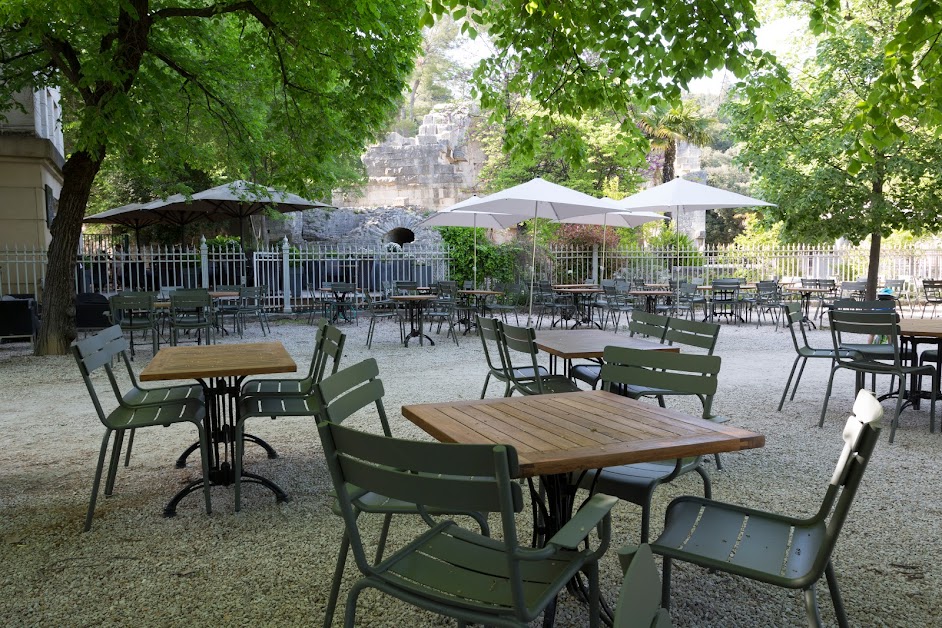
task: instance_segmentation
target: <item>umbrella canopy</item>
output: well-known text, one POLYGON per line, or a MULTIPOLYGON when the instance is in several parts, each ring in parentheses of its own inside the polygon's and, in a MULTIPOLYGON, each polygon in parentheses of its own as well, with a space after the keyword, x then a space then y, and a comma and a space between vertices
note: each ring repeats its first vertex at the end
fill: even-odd
POLYGON ((624 210, 674 211, 678 208, 691 209, 710 209, 757 206, 770 206, 774 204, 740 194, 683 179, 675 179, 669 182, 644 190, 615 203, 624 210))
POLYGON ((284 213, 318 207, 328 208, 333 206, 321 202, 308 200, 294 194, 242 180, 238 180, 193 194, 189 199, 181 194, 175 194, 165 199, 152 202, 143 207, 161 214, 168 213, 176 213, 199 218, 223 216, 240 219, 240 236, 243 236, 244 218, 260 213, 266 208, 270 207, 284 213))
MULTIPOLYGON (((420 222, 417 226, 429 227, 434 226, 448 226, 495 229, 503 229, 514 225, 524 219, 516 215, 491 213, 486 211, 474 211, 472 207, 480 201, 481 197, 473 196, 464 201, 436 213, 420 222)), ((474 239, 473 254, 474 258, 473 279, 475 290, 477 286, 477 234, 475 230, 474 239)))
POLYGON ((509 226, 531 218, 542 218, 557 220, 583 215, 596 214, 621 210, 611 200, 597 198, 545 180, 541 178, 536 178, 530 181, 474 200, 469 199, 443 211, 472 210, 478 212, 503 214, 517 218, 509 226))
POLYGON ((667 217, 659 213, 648 211, 617 211, 608 213, 578 216, 558 221, 565 224, 580 224, 599 225, 624 228, 633 228, 649 222, 666 219, 667 217))
POLYGON ((171 224, 182 227, 204 217, 205 214, 181 211, 170 211, 158 213, 147 208, 150 204, 133 203, 101 212, 83 219, 83 223, 96 224, 116 224, 128 227, 135 231, 135 240, 138 250, 140 250, 140 228, 156 224, 171 224))
POLYGON ((679 214, 685 210, 706 210, 724 208, 763 206, 772 206, 773 204, 754 198, 702 184, 678 178, 666 183, 644 190, 617 202, 624 209, 634 210, 667 211, 674 213, 677 228, 675 230, 679 248, 679 214))
MULTIPOLYGON (((620 208, 609 199, 600 199, 545 180, 541 178, 536 178, 528 182, 474 200, 468 199, 443 211, 470 211, 495 214, 495 220, 505 226, 511 226, 526 219, 539 218, 558 220, 579 216, 619 211, 620 208)), ((533 289, 535 278, 535 268, 531 273, 529 320, 532 320, 533 289)), ((531 266, 535 266, 536 248, 536 239, 534 236, 531 266)))

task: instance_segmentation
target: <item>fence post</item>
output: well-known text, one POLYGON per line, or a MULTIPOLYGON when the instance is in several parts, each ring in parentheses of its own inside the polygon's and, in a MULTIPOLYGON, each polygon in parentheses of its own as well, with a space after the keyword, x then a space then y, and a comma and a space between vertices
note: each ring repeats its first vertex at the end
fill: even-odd
POLYGON ((599 250, 597 244, 592 244, 592 283, 599 284, 600 275, 599 268, 599 250))
POLYGON ((204 289, 209 289, 209 271, 208 248, 205 236, 203 234, 200 241, 201 271, 201 284, 204 289))
POLYGON ((286 313, 292 313, 291 300, 291 282, 289 262, 290 248, 286 235, 282 242, 282 258, 283 290, 283 311, 286 313))

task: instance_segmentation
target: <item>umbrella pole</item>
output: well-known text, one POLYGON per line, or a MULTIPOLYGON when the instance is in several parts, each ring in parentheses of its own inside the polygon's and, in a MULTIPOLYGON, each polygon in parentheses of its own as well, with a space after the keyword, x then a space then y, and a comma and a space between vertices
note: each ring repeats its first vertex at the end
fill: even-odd
POLYGON ((533 293, 535 281, 535 266, 536 244, 536 230, 537 208, 535 204, 534 212, 532 234, 533 241, 531 263, 531 281, 529 295, 529 303, 528 326, 532 325, 533 320, 532 316, 533 304, 533 293))
POLYGON ((473 216, 473 229, 474 233, 473 256, 473 265, 474 263, 473 272, 473 277, 474 289, 477 290, 477 233, 476 228, 477 216, 476 212, 473 216))
POLYGON ((606 249, 607 237, 606 239, 607 231, 607 213, 603 215, 603 241, 602 256, 598 273, 598 282, 600 286, 604 277, 603 277, 605 265, 604 265, 606 249))

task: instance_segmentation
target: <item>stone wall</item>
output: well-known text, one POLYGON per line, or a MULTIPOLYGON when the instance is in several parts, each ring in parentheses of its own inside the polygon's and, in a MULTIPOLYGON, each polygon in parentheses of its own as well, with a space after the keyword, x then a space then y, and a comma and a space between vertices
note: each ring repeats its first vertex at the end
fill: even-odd
POLYGON ((440 105, 424 118, 416 137, 408 138, 391 132, 384 142, 369 148, 362 158, 369 179, 360 196, 336 195, 334 205, 362 207, 393 206, 414 206, 431 210, 439 210, 465 199, 473 193, 485 157, 478 143, 467 140, 471 113, 469 106, 440 105))
POLYGON ((373 243, 390 241, 388 235, 394 229, 403 228, 414 232, 416 243, 428 243, 441 242, 437 230, 415 227, 428 213, 420 208, 385 206, 371 208, 343 207, 335 209, 314 209, 286 214, 284 220, 266 219, 269 242, 277 242, 286 236, 291 244, 299 246, 309 242, 327 241, 343 243, 365 242, 373 243))

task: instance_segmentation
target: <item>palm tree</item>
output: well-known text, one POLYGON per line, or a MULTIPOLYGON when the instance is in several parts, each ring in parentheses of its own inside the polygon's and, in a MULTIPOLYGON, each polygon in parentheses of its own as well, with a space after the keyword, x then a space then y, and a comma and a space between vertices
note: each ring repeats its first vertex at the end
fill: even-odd
POLYGON ((678 141, 684 141, 697 146, 704 146, 712 140, 707 128, 711 119, 701 116, 697 103, 683 102, 676 107, 656 106, 639 117, 638 125, 651 142, 652 148, 662 150, 664 154, 664 162, 662 168, 662 182, 668 182, 674 179, 674 166, 678 141))

